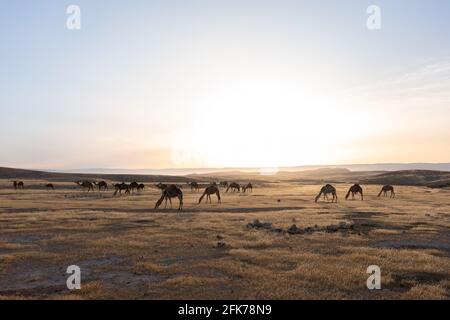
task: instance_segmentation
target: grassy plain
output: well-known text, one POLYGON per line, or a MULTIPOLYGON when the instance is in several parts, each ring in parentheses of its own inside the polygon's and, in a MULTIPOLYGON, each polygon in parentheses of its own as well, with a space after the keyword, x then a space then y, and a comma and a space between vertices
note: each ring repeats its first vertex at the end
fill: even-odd
POLYGON ((268 183, 255 186, 252 193, 222 193, 222 203, 218 205, 214 195, 212 204, 197 204, 200 194, 184 188, 184 212, 168 209, 152 209, 161 192, 149 185, 143 193, 114 197, 111 190, 104 192, 83 192, 71 182, 55 182, 56 191, 44 190, 45 180, 25 180, 26 190, 12 190, 10 180, 0 180, 0 299, 450 299, 450 190, 403 186, 396 188, 397 198, 376 198, 380 185, 365 185, 365 200, 343 200, 349 184, 337 184, 339 203, 314 202, 314 197, 321 186, 292 183, 268 183), (70 265, 79 265, 82 273, 82 290, 69 291, 66 286, 66 268, 70 265), (382 290, 369 291, 366 286, 368 265, 379 265, 382 273, 382 290), (247 224, 254 219, 271 223, 274 230, 248 228, 247 224), (293 223, 303 230, 310 226, 309 232, 290 234, 285 232, 293 223), (352 228, 332 228, 342 223, 352 228))

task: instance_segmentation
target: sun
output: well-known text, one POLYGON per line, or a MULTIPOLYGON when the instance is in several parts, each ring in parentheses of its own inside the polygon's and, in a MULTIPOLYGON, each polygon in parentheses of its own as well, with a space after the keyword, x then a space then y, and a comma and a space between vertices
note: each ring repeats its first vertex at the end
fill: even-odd
POLYGON ((355 119, 352 113, 339 103, 335 98, 305 90, 301 90, 291 84, 263 81, 254 79, 250 82, 236 84, 224 92, 215 93, 197 100, 198 104, 188 116, 185 126, 173 133, 172 140, 172 159, 176 165, 228 167, 275 167, 306 164, 335 162, 344 157, 346 150, 342 147, 354 138, 354 130, 362 124, 361 119, 355 119))

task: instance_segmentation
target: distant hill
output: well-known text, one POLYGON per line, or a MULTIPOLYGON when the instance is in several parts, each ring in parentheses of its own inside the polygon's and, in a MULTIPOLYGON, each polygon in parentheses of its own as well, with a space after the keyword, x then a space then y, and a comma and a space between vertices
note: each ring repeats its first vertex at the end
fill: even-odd
POLYGON ((87 180, 99 180, 122 181, 129 182, 133 181, 144 182, 189 182, 194 180, 183 176, 161 175, 144 175, 122 174, 101 174, 71 173, 49 172, 41 171, 10 168, 0 167, 0 179, 22 180, 31 179, 38 179, 52 181, 73 181, 86 179, 87 180))
POLYGON ((243 182, 248 180, 254 182, 262 181, 273 182, 295 182, 303 184, 342 183, 379 184, 405 185, 418 186, 441 187, 448 187, 450 184, 450 172, 446 171, 422 170, 377 171, 352 171, 342 168, 320 168, 320 169, 292 172, 279 172, 271 176, 264 176, 258 173, 238 172, 235 171, 230 173, 224 172, 212 173, 204 175, 189 175, 190 178, 197 179, 219 180, 243 182))
POLYGON ((450 172, 444 171, 422 170, 399 170, 401 171, 388 172, 369 177, 361 180, 362 183, 371 184, 381 184, 404 185, 415 185, 419 186, 440 187, 445 187, 449 186, 450 178, 450 172))
POLYGON ((270 175, 263 175, 259 172, 223 171, 214 173, 198 174, 192 174, 185 176, 161 175, 149 175, 117 174, 72 173, 50 172, 0 167, 0 179, 19 180, 36 179, 54 181, 98 180, 123 181, 129 182, 133 181, 144 182, 172 182, 181 183, 193 181, 203 182, 218 181, 235 181, 240 183, 244 183, 250 181, 254 183, 279 182, 294 182, 304 184, 341 183, 382 184, 422 186, 426 186, 437 188, 450 187, 450 171, 423 170, 374 171, 354 171, 344 168, 322 168, 310 170, 296 171, 283 171, 270 175))
MULTIPOLYGON (((62 173, 75 173, 98 174, 103 174, 114 175, 118 174, 137 175, 173 175, 180 176, 196 174, 202 175, 222 173, 228 175, 234 172, 241 173, 249 173, 258 174, 262 170, 268 169, 270 172, 270 168, 249 167, 245 168, 228 168, 177 168, 155 169, 134 169, 112 168, 101 168, 79 169, 57 170, 47 169, 42 171, 62 173)), ((450 163, 382 163, 378 164, 354 164, 332 165, 307 165, 301 166, 279 167, 278 172, 294 172, 307 171, 319 169, 347 169, 353 172, 384 171, 415 170, 425 170, 450 171, 450 163)))

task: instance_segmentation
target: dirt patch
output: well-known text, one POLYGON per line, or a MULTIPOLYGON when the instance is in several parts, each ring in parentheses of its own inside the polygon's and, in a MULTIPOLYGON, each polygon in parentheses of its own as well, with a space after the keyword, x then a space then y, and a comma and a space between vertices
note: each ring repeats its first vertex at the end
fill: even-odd
POLYGON ((383 248, 406 249, 435 249, 447 251, 450 254, 450 245, 445 243, 426 241, 408 241, 379 241, 372 246, 379 248, 383 248))
POLYGON ((286 233, 291 235, 302 234, 311 234, 317 232, 334 233, 338 232, 353 233, 358 233, 362 231, 355 228, 355 224, 351 223, 342 222, 336 225, 329 225, 320 227, 316 225, 312 227, 299 228, 296 224, 291 225, 289 228, 285 229, 273 227, 272 224, 267 222, 263 223, 256 219, 246 225, 247 229, 258 229, 265 230, 277 233, 286 233))
POLYGON ((386 289, 403 292, 409 290, 413 287, 419 284, 436 284, 442 281, 447 279, 447 275, 438 273, 424 272, 406 272, 408 273, 394 274, 392 276, 393 281, 390 284, 386 286, 386 289))

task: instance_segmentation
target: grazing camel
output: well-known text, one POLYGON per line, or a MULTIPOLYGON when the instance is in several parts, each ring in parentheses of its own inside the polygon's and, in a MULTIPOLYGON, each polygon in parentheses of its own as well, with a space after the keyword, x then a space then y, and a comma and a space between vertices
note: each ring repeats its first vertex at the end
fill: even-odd
POLYGON ((242 187, 242 189, 244 193, 245 193, 249 188, 251 193, 252 191, 252 185, 253 184, 249 183, 248 184, 242 187))
POLYGON ((115 191, 113 195, 115 196, 118 194, 116 193, 122 194, 122 191, 125 190, 125 194, 130 194, 130 189, 129 185, 123 182, 121 183, 113 184, 115 191))
POLYGON ((132 193, 134 190, 135 189, 137 190, 139 186, 140 185, 136 182, 131 182, 129 185, 129 187, 132 193))
POLYGON ((396 197, 395 196, 394 187, 390 185, 384 185, 378 195, 379 198, 383 192, 383 196, 387 197, 387 192, 390 192, 390 198, 396 197))
POLYGON ((167 198, 170 202, 171 209, 172 207, 172 203, 171 198, 173 198, 177 197, 179 200, 179 206, 178 210, 182 211, 183 203, 183 194, 180 188, 175 185, 170 185, 164 189, 160 198, 156 203, 155 205, 155 209, 159 208, 164 199, 166 201, 165 204, 167 207, 167 198))
POLYGON ((87 181, 76 181, 75 183, 83 188, 83 191, 87 190, 85 189, 87 188, 89 193, 90 190, 94 191, 94 186, 91 182, 86 180, 87 181))
POLYGON ((206 203, 208 203, 208 198, 210 203, 211 203, 211 195, 215 193, 218 199, 218 203, 221 203, 220 191, 216 183, 213 184, 207 187, 206 188, 203 194, 199 199, 199 205, 202 201, 206 194, 206 203))
POLYGON ((337 199, 338 199, 335 187, 329 184, 328 184, 321 188, 321 189, 318 195, 316 196, 315 200, 316 204, 322 194, 324 195, 324 199, 328 194, 332 194, 333 197, 332 202, 334 202, 334 200, 337 204, 337 199))
POLYGON ((138 192, 143 191, 144 191, 145 187, 146 186, 142 183, 138 185, 137 190, 138 192))
POLYGON ((192 191, 196 190, 198 193, 199 189, 199 185, 198 183, 194 181, 195 182, 190 182, 186 183, 188 184, 189 187, 190 185, 191 191, 192 191))
POLYGON ((167 187, 167 185, 160 182, 159 183, 155 185, 158 189, 163 190, 165 190, 167 187))
POLYGON ((51 183, 49 183, 44 186, 49 190, 50 189, 54 190, 55 189, 53 184, 51 183))
POLYGON ((355 185, 351 186, 345 198, 347 200, 351 193, 352 195, 352 199, 354 199, 355 195, 355 194, 359 193, 361 197, 361 200, 363 200, 363 191, 362 187, 358 184, 353 184, 355 185))
POLYGON ((224 189, 228 187, 228 185, 229 185, 227 181, 221 181, 220 183, 220 187, 224 188, 224 189))
POLYGON ((13 181, 13 185, 14 189, 23 189, 24 187, 24 183, 21 181, 13 181))
POLYGON ((99 191, 103 190, 102 189, 106 191, 107 189, 108 191, 108 187, 106 182, 105 181, 95 182, 94 180, 93 184, 97 186, 98 186, 99 191))
POLYGON ((240 191, 240 185, 238 183, 234 182, 233 182, 229 184, 226 190, 227 194, 230 189, 234 192, 237 190, 239 193, 240 191))

